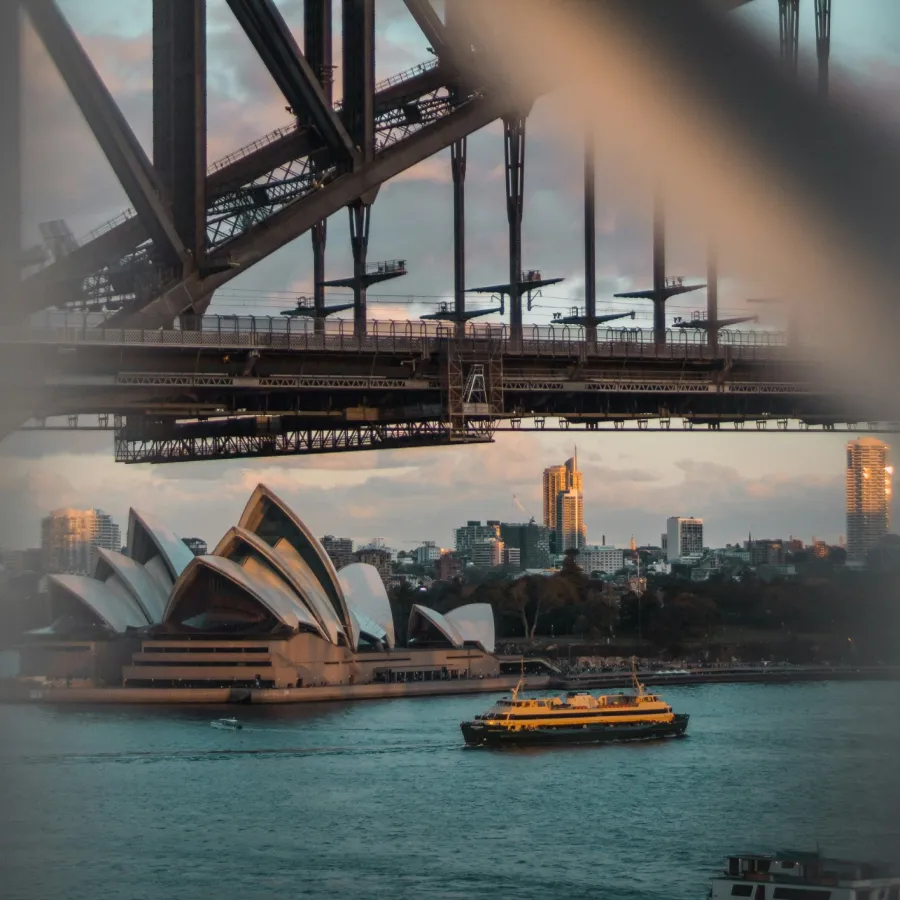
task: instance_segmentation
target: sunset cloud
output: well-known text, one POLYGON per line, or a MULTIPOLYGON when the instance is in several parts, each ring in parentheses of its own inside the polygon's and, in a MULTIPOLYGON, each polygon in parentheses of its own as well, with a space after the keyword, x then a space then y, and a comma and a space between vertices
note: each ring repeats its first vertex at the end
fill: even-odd
MULTIPOLYGON (((256 481, 266 481, 289 501, 317 532, 345 534, 361 541, 378 535, 398 546, 415 535, 450 545, 452 527, 470 518, 520 519, 512 495, 540 520, 540 472, 571 454, 573 435, 501 434, 494 445, 149 467, 115 465, 109 435, 17 435, 5 441, 0 503, 17 514, 1 524, 0 546, 23 547, 37 543, 40 516, 55 505, 101 506, 123 523, 130 504, 153 512, 180 532, 216 541, 237 517, 256 481)), ((721 544, 746 534, 837 538, 844 527, 842 489, 843 441, 855 435, 594 434, 576 436, 585 480, 585 514, 590 540, 658 542, 667 515, 695 514, 706 518, 708 541, 721 544)), ((33 30, 26 28, 25 208, 29 236, 38 222, 65 217, 78 236, 130 205, 33 30)), ((431 312, 452 292, 452 215, 449 155, 446 150, 386 184, 373 207, 369 260, 406 258, 409 275, 372 288, 369 309, 375 319, 407 319, 431 312)), ((583 303, 582 135, 558 127, 551 97, 538 100, 527 126, 524 235, 525 264, 568 280, 545 291, 527 320, 547 322, 553 313, 583 303)), ((209 159, 216 159, 286 123, 285 101, 222 0, 209 0, 209 159)), ((148 153, 151 141, 151 46, 147 0, 68 0, 64 7, 121 109, 148 153)), ((636 309, 646 323, 650 304, 612 302, 613 292, 651 284, 651 179, 626 178, 604 153, 604 134, 597 134, 597 233, 598 303, 602 309, 636 309)), ((900 69, 900 51, 879 38, 890 30, 860 3, 835 6, 832 82, 838 100, 851 89, 890 121, 900 122, 900 96, 894 88, 900 69)), ((502 126, 496 122, 470 138, 467 189, 467 284, 497 283, 507 277, 502 126)), ((212 312, 275 315, 312 291, 310 239, 306 235, 231 282, 214 300, 212 312)), ((389 76, 429 58, 427 43, 400 0, 378 0, 378 78, 389 76)), ((685 229, 686 211, 672 208, 669 217, 668 271, 701 280, 705 271, 705 235, 685 229)), ((346 213, 329 220, 327 267, 329 278, 352 271, 346 213)), ((723 258, 719 312, 728 315, 744 312, 752 287, 731 278, 723 258)), ((751 3, 743 14, 774 48, 777 41, 777 8, 751 3)), ((302 0, 279 0, 278 7, 301 39, 302 0)), ((672 315, 684 315, 706 302, 702 292, 669 305, 672 315)), ((804 18, 801 45, 810 52, 809 16, 804 18)), ((486 297, 470 299, 473 308, 490 304, 486 297)), ((781 325, 773 311, 765 324, 781 325)))

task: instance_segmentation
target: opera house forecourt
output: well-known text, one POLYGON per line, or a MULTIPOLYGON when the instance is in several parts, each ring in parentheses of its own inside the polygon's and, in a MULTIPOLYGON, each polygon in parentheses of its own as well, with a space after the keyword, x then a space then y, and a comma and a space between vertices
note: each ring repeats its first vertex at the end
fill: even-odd
POLYGON ((406 646, 397 647, 393 614, 383 582, 374 567, 356 562, 337 571, 322 546, 291 508, 263 484, 251 496, 238 523, 228 530, 210 555, 195 557, 177 535, 149 516, 130 510, 126 552, 97 550, 91 575, 48 575, 53 625, 24 635, 15 690, 22 699, 136 702, 300 702, 307 700, 504 689, 507 685, 494 652, 494 619, 489 604, 465 605, 444 615, 423 606, 412 606, 406 646))

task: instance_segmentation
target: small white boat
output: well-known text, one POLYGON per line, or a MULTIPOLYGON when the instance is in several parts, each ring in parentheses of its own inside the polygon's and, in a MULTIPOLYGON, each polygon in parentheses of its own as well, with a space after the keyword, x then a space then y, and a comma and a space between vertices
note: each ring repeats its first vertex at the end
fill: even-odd
POLYGON ((238 720, 232 717, 233 718, 223 718, 214 720, 210 723, 212 727, 221 729, 234 730, 240 730, 243 726, 238 720))

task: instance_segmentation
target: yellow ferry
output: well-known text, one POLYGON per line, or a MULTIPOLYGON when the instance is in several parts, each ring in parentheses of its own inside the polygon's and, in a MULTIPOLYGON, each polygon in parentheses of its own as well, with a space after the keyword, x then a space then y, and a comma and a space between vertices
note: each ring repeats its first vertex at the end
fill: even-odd
POLYGON ((684 736, 690 715, 674 713, 671 707, 656 694, 648 693, 639 681, 634 658, 632 664, 633 691, 593 696, 589 693, 571 692, 562 697, 542 698, 525 698, 520 696, 521 680, 508 699, 502 699, 486 713, 460 725, 466 745, 473 746, 490 745, 561 744, 645 740, 684 736))

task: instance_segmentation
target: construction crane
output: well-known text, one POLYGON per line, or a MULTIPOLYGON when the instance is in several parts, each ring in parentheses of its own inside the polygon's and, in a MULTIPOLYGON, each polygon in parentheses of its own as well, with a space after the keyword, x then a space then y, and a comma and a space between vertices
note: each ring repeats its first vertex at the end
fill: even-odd
POLYGON ((535 521, 535 517, 529 514, 529 513, 522 503, 518 499, 517 495, 513 494, 513 503, 516 508, 530 519, 529 524, 533 524, 535 521))

